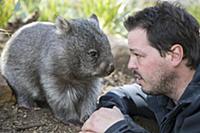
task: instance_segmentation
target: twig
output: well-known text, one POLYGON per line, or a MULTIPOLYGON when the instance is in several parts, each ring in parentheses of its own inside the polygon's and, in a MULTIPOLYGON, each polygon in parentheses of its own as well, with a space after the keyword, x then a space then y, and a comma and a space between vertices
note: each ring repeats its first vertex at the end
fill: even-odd
POLYGON ((27 125, 19 127, 16 127, 16 131, 18 131, 32 128, 36 127, 40 127, 46 125, 44 124, 35 124, 33 125, 27 125))

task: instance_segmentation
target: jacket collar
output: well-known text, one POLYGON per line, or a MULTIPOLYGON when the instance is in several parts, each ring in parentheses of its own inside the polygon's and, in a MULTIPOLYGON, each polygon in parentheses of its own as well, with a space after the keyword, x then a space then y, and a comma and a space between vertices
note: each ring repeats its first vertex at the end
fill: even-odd
POLYGON ((191 83, 199 83, 200 81, 200 64, 197 68, 192 80, 191 83))

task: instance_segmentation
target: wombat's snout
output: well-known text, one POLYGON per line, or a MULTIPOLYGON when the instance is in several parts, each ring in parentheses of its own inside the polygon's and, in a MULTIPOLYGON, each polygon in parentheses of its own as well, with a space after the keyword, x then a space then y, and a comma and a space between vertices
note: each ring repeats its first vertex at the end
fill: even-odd
POLYGON ((114 63, 102 62, 96 69, 96 71, 91 74, 94 76, 102 77, 107 76, 113 72, 115 68, 114 65, 114 63))
POLYGON ((107 70, 108 74, 108 75, 112 73, 114 71, 115 67, 114 68, 114 63, 110 63, 108 66, 107 70))
POLYGON ((110 62, 110 63, 107 62, 103 62, 101 63, 99 68, 103 76, 106 76, 110 74, 114 71, 115 67, 114 69, 114 63, 110 62))

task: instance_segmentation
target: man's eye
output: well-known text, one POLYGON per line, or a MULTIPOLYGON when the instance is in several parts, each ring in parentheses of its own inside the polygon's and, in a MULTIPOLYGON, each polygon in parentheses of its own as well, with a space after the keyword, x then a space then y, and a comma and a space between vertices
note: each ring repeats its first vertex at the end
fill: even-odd
POLYGON ((137 57, 141 57, 141 55, 137 53, 135 53, 133 54, 137 57))

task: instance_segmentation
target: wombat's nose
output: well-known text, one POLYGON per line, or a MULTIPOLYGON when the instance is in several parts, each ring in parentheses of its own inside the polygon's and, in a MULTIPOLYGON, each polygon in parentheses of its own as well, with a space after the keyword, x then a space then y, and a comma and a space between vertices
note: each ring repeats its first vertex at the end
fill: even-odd
POLYGON ((109 64, 108 68, 108 72, 109 74, 113 72, 115 68, 113 63, 109 64))

